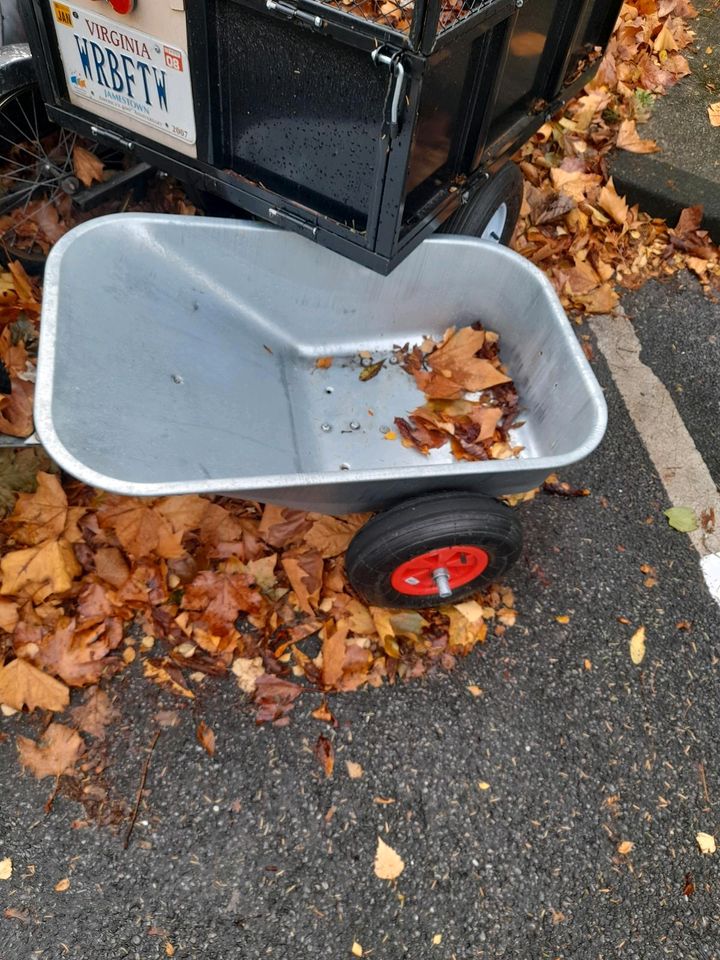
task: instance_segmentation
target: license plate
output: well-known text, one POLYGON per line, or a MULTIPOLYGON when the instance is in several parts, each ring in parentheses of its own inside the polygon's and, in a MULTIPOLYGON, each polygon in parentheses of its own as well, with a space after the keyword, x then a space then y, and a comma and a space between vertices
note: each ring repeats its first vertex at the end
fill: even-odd
POLYGON ((187 52, 175 46, 68 3, 50 0, 68 88, 72 92, 88 101, 106 106, 188 144, 195 144, 196 136, 193 99, 187 52))

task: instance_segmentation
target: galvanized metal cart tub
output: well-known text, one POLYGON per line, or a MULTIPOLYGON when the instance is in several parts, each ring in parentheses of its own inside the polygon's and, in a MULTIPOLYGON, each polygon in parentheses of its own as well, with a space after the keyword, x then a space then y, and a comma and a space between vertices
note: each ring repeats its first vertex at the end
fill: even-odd
POLYGON ((452 489, 474 491, 493 496, 530 489, 551 473, 588 456, 601 440, 606 426, 605 400, 550 283, 533 265, 504 247, 470 238, 446 237, 429 239, 387 279, 295 235, 247 222, 133 214, 96 219, 73 230, 56 245, 47 263, 36 402, 36 429, 49 454, 68 472, 90 484, 122 494, 148 496, 182 493, 222 493, 337 514, 379 508, 420 493, 452 489), (375 379, 360 382, 360 351, 389 359, 393 347, 478 320, 501 335, 501 354, 519 390, 525 423, 513 436, 525 449, 517 460, 458 463, 446 448, 424 456, 384 436, 396 416, 403 416, 424 401, 410 376, 389 361, 375 379), (332 356, 330 369, 317 369, 317 358, 332 356))
POLYGON ((91 484, 126 495, 221 493, 336 514, 381 509, 354 537, 344 558, 349 584, 371 605, 424 609, 440 600, 458 602, 504 574, 520 556, 523 532, 516 512, 489 498, 534 487, 552 472, 587 456, 602 439, 607 413, 600 389, 549 282, 534 266, 506 248, 489 242, 450 236, 425 242, 387 279, 297 236, 258 224, 134 214, 95 220, 73 230, 55 246, 47 264, 36 399, 36 428, 50 455, 70 473, 91 484), (502 356, 520 393, 526 421, 513 438, 525 448, 519 459, 458 463, 446 447, 425 457, 392 438, 392 422, 424 401, 412 378, 394 361, 394 347, 479 320, 501 335, 502 356), (360 381, 364 361, 387 361, 375 378, 360 381))

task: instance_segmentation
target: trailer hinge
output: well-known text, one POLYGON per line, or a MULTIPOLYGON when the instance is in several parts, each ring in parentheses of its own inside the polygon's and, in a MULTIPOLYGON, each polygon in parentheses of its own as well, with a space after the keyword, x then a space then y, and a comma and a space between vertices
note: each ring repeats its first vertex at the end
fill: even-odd
POLYGON ((291 20, 295 20, 321 30, 325 27, 325 22, 320 16, 314 15, 298 9, 296 6, 283 0, 266 0, 266 7, 269 12, 277 14, 291 20))
POLYGON ((373 50, 371 54, 373 61, 387 66, 393 75, 394 85, 390 100, 390 114, 388 124, 388 134, 390 139, 396 138, 400 130, 400 108, 405 82, 405 70, 399 50, 391 54, 385 53, 380 47, 373 50))
POLYGON ((295 214, 272 207, 268 211, 268 216, 271 220, 285 225, 297 231, 310 236, 314 239, 317 237, 318 227, 314 224, 303 219, 295 214))

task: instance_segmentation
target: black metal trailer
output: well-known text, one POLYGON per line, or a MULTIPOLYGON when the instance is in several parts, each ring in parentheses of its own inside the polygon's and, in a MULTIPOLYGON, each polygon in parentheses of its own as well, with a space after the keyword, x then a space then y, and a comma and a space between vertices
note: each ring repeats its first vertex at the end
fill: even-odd
MULTIPOLYGON (((51 120, 97 142, 114 146, 256 216, 302 234, 376 271, 388 273, 434 229, 480 232, 490 186, 485 186, 509 156, 589 80, 598 64, 622 4, 614 0, 173 0, 174 10, 184 9, 195 125, 193 156, 158 141, 153 128, 129 130, 118 111, 116 121, 97 117, 91 102, 70 99, 67 66, 59 51, 57 18, 73 7, 55 0, 20 0, 42 97, 51 120)), ((108 0, 114 9, 94 3, 89 6, 114 20, 119 29, 155 0, 134 0, 108 0)), ((512 183, 496 190, 495 205, 512 191, 512 183)), ((101 83, 89 62, 89 80, 101 83)))

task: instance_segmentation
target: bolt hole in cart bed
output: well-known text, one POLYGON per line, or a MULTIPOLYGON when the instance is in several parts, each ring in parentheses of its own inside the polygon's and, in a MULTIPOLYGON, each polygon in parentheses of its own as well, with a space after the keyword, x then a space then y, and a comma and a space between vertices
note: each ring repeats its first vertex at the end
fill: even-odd
MULTIPOLYGON (((534 266, 505 247, 476 239, 448 236, 427 241, 386 278, 296 235, 247 222, 134 214, 96 219, 75 229, 56 245, 47 263, 36 402, 36 428, 50 455, 68 472, 93 485, 127 495, 221 493, 336 514, 396 507, 421 495, 456 491, 495 496, 532 489, 553 471, 586 457, 599 443, 606 425, 606 403, 550 283, 534 266), (517 459, 477 462, 457 461, 446 447, 424 456, 384 436, 396 417, 405 415, 424 401, 412 378, 391 360, 394 347, 479 321, 501 335, 502 355, 520 394, 524 425, 513 433, 513 441, 525 448, 517 459), (360 381, 363 362, 388 359, 377 377, 360 381), (319 369, 317 359, 329 357, 333 364, 319 369)), ((397 597, 398 604, 419 605, 417 599, 397 597)))

